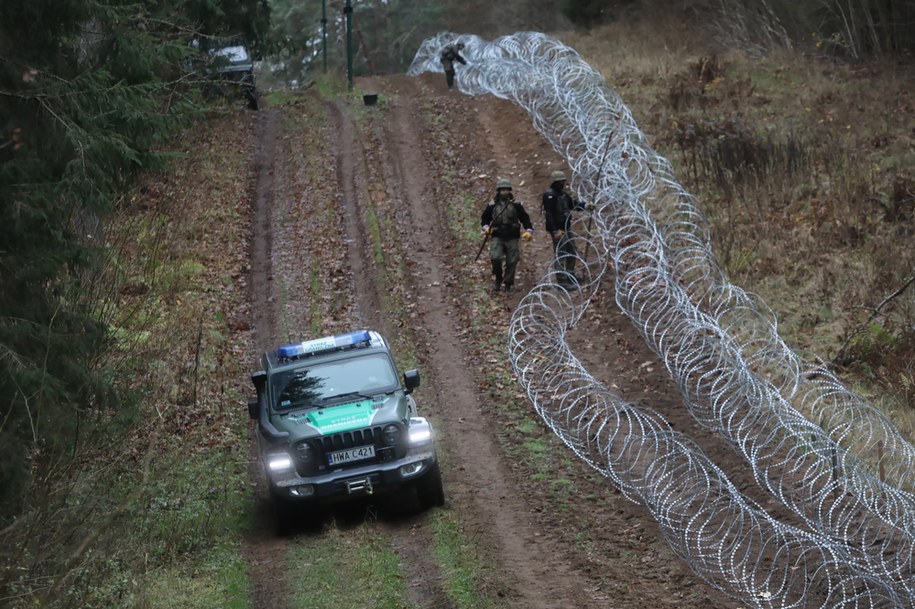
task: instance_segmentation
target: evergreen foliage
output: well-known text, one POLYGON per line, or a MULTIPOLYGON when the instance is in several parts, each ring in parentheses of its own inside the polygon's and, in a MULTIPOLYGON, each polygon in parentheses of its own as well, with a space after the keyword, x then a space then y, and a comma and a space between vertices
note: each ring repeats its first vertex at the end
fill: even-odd
POLYGON ((186 16, 190 23, 195 24, 199 35, 205 39, 228 39, 235 38, 249 46, 258 56, 263 55, 267 48, 270 26, 270 8, 268 0, 188 0, 186 4, 186 16))
MULTIPOLYGON (((560 4, 543 0, 508 0, 498 3, 476 0, 429 2, 422 0, 352 0, 353 16, 354 75, 397 73, 406 70, 423 40, 440 32, 471 33, 488 39, 522 30, 564 27, 568 24, 559 16, 560 4)), ((345 27, 342 2, 329 0, 273 0, 271 9, 274 16, 270 47, 275 59, 274 70, 289 80, 304 82, 315 77, 323 68, 322 13, 326 7, 327 29, 327 59, 330 70, 346 69, 345 27)))
POLYGON ((186 66, 195 23, 202 22, 214 33, 235 31, 258 42, 269 16, 263 0, 227 0, 190 3, 186 15, 167 2, 134 3, 123 0, 5 0, 0 6, 0 526, 31 504, 30 482, 63 469, 88 431, 91 412, 120 403, 117 390, 100 361, 110 337, 90 295, 104 259, 104 217, 137 172, 154 166, 161 158, 155 147, 199 109, 186 66))
MULTIPOLYGON (((446 4, 425 2, 420 0, 400 0, 393 2, 378 0, 359 0, 353 2, 353 38, 356 74, 401 72, 406 70, 421 42, 427 37, 445 29, 451 29, 454 24, 448 20, 448 8, 446 4)), ((281 58, 288 79, 305 79, 320 71, 323 63, 321 18, 326 8, 329 63, 334 66, 345 65, 345 26, 341 3, 327 0, 276 0, 273 10, 276 17, 271 35, 271 48, 281 58)))

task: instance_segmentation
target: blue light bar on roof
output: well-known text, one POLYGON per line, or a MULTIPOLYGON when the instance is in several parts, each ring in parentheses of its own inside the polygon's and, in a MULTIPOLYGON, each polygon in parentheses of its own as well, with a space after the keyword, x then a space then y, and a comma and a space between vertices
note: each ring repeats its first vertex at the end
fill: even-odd
POLYGON ((371 341, 370 331, 364 330, 349 333, 321 338, 303 342, 298 344, 282 346, 277 349, 277 357, 289 359, 301 357, 353 346, 363 343, 367 343, 371 341))

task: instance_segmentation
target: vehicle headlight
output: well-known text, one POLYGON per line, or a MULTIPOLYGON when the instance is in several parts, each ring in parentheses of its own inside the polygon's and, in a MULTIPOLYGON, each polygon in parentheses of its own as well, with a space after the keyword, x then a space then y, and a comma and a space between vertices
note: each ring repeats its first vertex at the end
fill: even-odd
POLYGON ((425 419, 418 418, 412 419, 409 431, 409 441, 411 445, 417 445, 429 442, 432 438, 432 429, 428 422, 425 419))
POLYGON ((395 425, 387 425, 383 430, 383 440, 386 446, 392 446, 396 445, 400 437, 400 429, 395 425))
POLYGON ((278 452, 267 455, 267 463, 268 469, 273 472, 277 472, 291 469, 293 464, 290 455, 285 452, 278 452))

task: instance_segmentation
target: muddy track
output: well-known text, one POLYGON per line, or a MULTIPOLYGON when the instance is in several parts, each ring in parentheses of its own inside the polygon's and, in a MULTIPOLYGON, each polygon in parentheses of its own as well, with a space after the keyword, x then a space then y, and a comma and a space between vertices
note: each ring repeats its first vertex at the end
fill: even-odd
MULTIPOLYGON (((345 219, 346 240, 348 244, 347 257, 351 267, 357 310, 354 315, 362 326, 378 330, 392 338, 394 324, 381 313, 379 287, 381 283, 377 277, 378 269, 373 266, 370 252, 360 245, 370 243, 369 228, 365 222, 365 207, 368 203, 365 149, 358 142, 356 127, 347 107, 340 103, 327 104, 339 137, 335 151, 338 187, 342 198, 340 206, 345 219)), ((408 578, 407 594, 410 601, 420 607, 448 608, 455 607, 443 588, 442 579, 435 559, 430 553, 433 543, 431 532, 423 523, 423 516, 394 521, 382 519, 378 525, 392 532, 394 546, 403 563, 404 570, 408 578)))
POLYGON ((458 337, 459 318, 453 304, 457 295, 449 293, 452 253, 444 247, 447 222, 441 207, 432 201, 430 185, 437 178, 435 168, 429 166, 421 146, 424 136, 416 119, 421 113, 418 102, 422 92, 417 81, 397 79, 398 93, 391 120, 384 125, 382 141, 386 149, 377 151, 385 166, 384 175, 389 176, 387 191, 401 209, 400 230, 412 263, 413 285, 419 305, 419 332, 427 338, 425 360, 433 388, 435 417, 440 423, 442 440, 453 462, 460 465, 450 470, 447 479, 452 506, 463 514, 481 539, 485 538, 504 573, 511 574, 511 598, 518 607, 555 607, 558 599, 569 606, 590 606, 594 600, 583 593, 586 584, 562 562, 556 560, 556 547, 550 547, 530 524, 529 508, 506 468, 487 418, 483 415, 469 354, 465 353, 458 337))
MULTIPOLYGON (((535 241, 524 246, 517 284, 522 291, 529 288, 549 265, 552 254, 536 211, 542 183, 559 162, 515 107, 500 100, 467 98, 437 88, 438 81, 395 76, 365 81, 365 88, 384 92, 388 106, 362 110, 342 102, 323 102, 326 131, 304 148, 323 150, 319 169, 303 170, 290 142, 298 135, 282 133, 285 110, 265 110, 258 114, 257 191, 252 212, 251 287, 255 354, 310 327, 306 311, 290 309, 286 293, 307 281, 307 273, 332 273, 342 282, 325 317, 325 328, 369 327, 381 331, 393 342, 413 347, 424 380, 416 395, 420 412, 435 422, 441 449, 447 503, 465 535, 492 567, 484 576, 483 593, 505 606, 519 608, 676 606, 682 608, 735 605, 699 581, 669 549, 646 514, 581 464, 572 462, 554 476, 572 481, 579 496, 557 510, 548 481, 538 485, 526 479, 532 469, 508 459, 502 443, 519 437, 504 429, 484 389, 481 356, 505 358, 505 352, 480 354, 467 338, 468 318, 460 283, 476 273, 481 283, 489 281, 486 256, 471 270, 458 268, 472 259, 448 232, 449 220, 442 199, 471 195, 476 200, 466 212, 478 218, 496 175, 515 179, 515 193, 526 203, 535 225, 535 241), (338 224, 334 269, 307 267, 308 248, 299 241, 316 241, 308 217, 328 205, 338 224), (433 142, 429 105, 449 116, 449 138, 433 142), (378 262, 378 222, 392 222, 397 234, 382 243, 384 261, 378 262), (454 183, 442 184, 442 175, 453 168, 454 183), (399 310, 391 304, 398 299, 406 306, 399 310)), ((601 298, 573 336, 598 375, 645 400, 666 400, 677 413, 676 389, 661 374, 642 364, 654 357, 613 307, 609 296, 601 298), (616 344, 593 345, 590 336, 616 334, 616 344)), ((406 509, 389 516, 370 505, 361 514, 387 534, 401 561, 411 606, 454 608, 433 549, 436 540, 427 515, 406 509)), ((245 551, 250 567, 252 606, 258 609, 291 607, 289 592, 276 574, 291 539, 276 537, 270 505, 261 486, 245 551)), ((492 302, 493 332, 504 332, 518 294, 492 302)), ((557 453, 566 450, 544 430, 557 453)), ((674 425, 690 426, 689 418, 681 416, 674 425)), ((252 479, 262 483, 261 473, 252 470, 252 479)))
MULTIPOLYGON (((579 593, 584 583, 552 560, 553 550, 543 545, 527 517, 528 509, 508 474, 480 406, 469 360, 456 337, 455 324, 459 322, 447 289, 449 252, 441 248, 441 234, 446 221, 438 210, 428 207, 428 186, 434 175, 417 143, 422 140, 416 121, 419 111, 413 96, 418 90, 405 93, 394 109, 394 122, 381 126, 378 133, 358 133, 347 107, 339 103, 332 106, 339 139, 337 170, 349 244, 369 244, 365 206, 371 203, 369 181, 383 175, 385 198, 396 208, 406 265, 413 273, 405 287, 419 307, 409 334, 425 337, 420 344, 424 385, 419 397, 422 412, 436 419, 440 444, 449 461, 460 466, 445 469, 449 508, 457 511, 467 533, 488 544, 486 555, 495 561, 493 578, 489 583, 519 607, 541 608, 554 607, 557 598, 573 600, 573 606, 587 606, 591 600, 579 593)), ((406 520, 382 520, 379 525, 390 532, 409 579, 410 600, 422 607, 454 607, 443 588, 435 557, 430 554, 434 541, 422 515, 406 520)), ((361 319, 367 326, 380 329, 390 337, 396 336, 395 322, 381 314, 378 271, 371 263, 371 252, 353 246, 348 252, 361 319)))
MULTIPOLYGON (((276 198, 274 176, 277 170, 277 159, 280 146, 280 111, 267 109, 259 113, 257 121, 257 141, 254 155, 255 173, 255 193, 251 212, 252 230, 249 255, 251 259, 249 284, 253 326, 254 352, 261 352, 277 339, 277 316, 272 277, 272 232, 273 211, 276 198)), ((268 497, 264 476, 260 470, 255 438, 252 433, 250 446, 249 475, 255 489, 255 501, 251 526, 244 547, 245 556, 249 566, 251 607, 259 608, 286 609, 288 596, 281 580, 274 575, 281 568, 286 541, 276 537, 273 507, 268 497)))
MULTIPOLYGON (((408 332, 421 355, 423 386, 418 393, 422 413, 435 419, 446 462, 445 481, 449 509, 456 511, 466 534, 478 543, 493 566, 485 586, 515 607, 548 608, 560 603, 571 606, 589 606, 596 600, 584 593, 588 583, 557 559, 556 548, 530 524, 530 511, 504 463, 481 407, 469 358, 456 337, 455 324, 460 323, 448 285, 450 251, 442 248, 440 236, 446 221, 438 209, 430 213, 426 200, 436 171, 424 159, 417 117, 416 89, 405 92, 395 109, 393 122, 382 126, 376 135, 361 133, 347 105, 336 103, 326 105, 333 124, 336 183, 340 199, 335 202, 343 219, 354 307, 349 313, 350 322, 377 329, 395 339, 404 320, 390 319, 383 313, 380 271, 373 262, 367 218, 378 176, 384 176, 384 195, 396 208, 406 267, 412 270, 408 286, 398 286, 411 294, 419 309, 408 332)), ((263 111, 258 124, 259 145, 254 159, 258 172, 251 251, 252 301, 257 352, 281 339, 277 287, 283 278, 274 278, 272 243, 277 242, 276 217, 284 212, 289 193, 281 193, 291 170, 280 130, 280 113, 263 111)), ((416 607, 456 607, 446 592, 437 561, 431 552, 435 541, 424 514, 408 515, 380 519, 376 525, 389 533, 408 580, 407 597, 416 607)), ((275 536, 270 503, 263 488, 259 488, 253 526, 245 547, 252 581, 252 606, 259 608, 289 607, 288 592, 276 575, 277 563, 285 553, 291 540, 275 536)), ((261 473, 252 470, 252 478, 262 485, 261 473)))

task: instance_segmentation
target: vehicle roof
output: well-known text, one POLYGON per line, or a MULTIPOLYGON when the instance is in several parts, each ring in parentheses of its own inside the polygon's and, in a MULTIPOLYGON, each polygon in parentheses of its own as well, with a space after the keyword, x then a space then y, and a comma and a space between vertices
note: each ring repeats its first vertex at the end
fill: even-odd
MULTIPOLYGON (((302 356, 290 358, 280 356, 280 347, 266 351, 262 357, 266 372, 270 372, 298 368, 306 365, 344 359, 368 353, 378 352, 389 353, 389 349, 386 340, 376 331, 366 331, 370 338, 368 342, 347 346, 330 348, 302 356)), ((334 335, 322 338, 329 339, 334 335)))
POLYGON ((242 45, 233 45, 214 49, 210 51, 212 55, 223 58, 232 63, 250 62, 251 60, 250 56, 246 47, 242 45))

